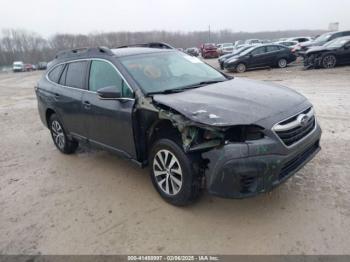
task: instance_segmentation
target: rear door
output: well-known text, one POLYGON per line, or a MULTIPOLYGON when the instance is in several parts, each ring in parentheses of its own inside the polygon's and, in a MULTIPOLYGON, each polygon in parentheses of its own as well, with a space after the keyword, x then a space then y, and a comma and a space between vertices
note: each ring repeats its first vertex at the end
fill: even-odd
POLYGON ((63 71, 60 76, 58 83, 58 85, 55 85, 52 90, 53 92, 55 103, 55 107, 59 116, 60 117, 67 132, 72 133, 70 134, 86 137, 86 127, 84 126, 84 122, 81 118, 82 113, 82 109, 81 102, 83 91, 86 87, 85 79, 87 66, 87 61, 79 61, 75 62, 72 62, 65 64, 63 71))
POLYGON ((268 66, 275 66, 277 63, 278 59, 282 58, 283 52, 278 46, 271 45, 266 47, 266 56, 265 65, 268 66))
POLYGON ((101 146, 123 154, 129 157, 136 157, 134 141, 133 126, 133 121, 132 114, 135 101, 133 91, 126 82, 117 69, 112 63, 106 60, 96 60, 90 62, 88 82, 89 91, 84 93, 82 100, 83 102, 83 110, 87 120, 88 130, 88 138, 93 144, 101 146), (108 86, 113 86, 122 94, 122 98, 118 99, 103 99, 98 96, 97 92, 99 89, 108 86))

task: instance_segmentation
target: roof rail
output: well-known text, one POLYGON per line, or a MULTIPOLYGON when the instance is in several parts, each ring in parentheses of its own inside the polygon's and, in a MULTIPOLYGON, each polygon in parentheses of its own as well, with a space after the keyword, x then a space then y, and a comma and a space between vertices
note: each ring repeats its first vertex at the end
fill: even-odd
POLYGON ((154 48, 165 49, 176 49, 170 45, 166 43, 160 42, 151 42, 149 43, 138 44, 126 45, 117 47, 117 49, 121 48, 138 47, 154 48))
POLYGON ((108 47, 100 46, 101 47, 85 48, 78 48, 69 50, 65 50, 61 51, 56 54, 55 59, 60 58, 68 58, 74 56, 79 56, 85 54, 93 54, 95 55, 103 53, 104 54, 113 56, 114 54, 108 47))

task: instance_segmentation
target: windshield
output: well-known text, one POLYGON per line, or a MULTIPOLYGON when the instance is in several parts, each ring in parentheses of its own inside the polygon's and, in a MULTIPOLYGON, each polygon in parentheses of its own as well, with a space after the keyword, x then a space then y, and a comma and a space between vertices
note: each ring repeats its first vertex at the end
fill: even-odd
POLYGON ((245 47, 241 47, 235 50, 234 50, 232 54, 238 55, 239 54, 248 49, 250 49, 253 47, 249 46, 243 46, 245 47))
POLYGON ((121 62, 130 74, 146 94, 151 93, 160 93, 169 90, 183 88, 203 82, 212 81, 223 81, 227 79, 222 74, 199 59, 180 52, 162 52, 154 54, 147 54, 124 57, 120 59, 121 62))
POLYGON ((241 56, 247 55, 249 53, 257 47, 255 46, 253 47, 251 47, 241 52, 240 53, 241 56))
POLYGON ((338 38, 336 39, 331 41, 323 45, 327 47, 332 47, 339 48, 346 44, 348 41, 349 43, 349 39, 344 39, 338 38))
POLYGON ((325 42, 330 38, 332 34, 330 33, 325 34, 321 35, 315 39, 315 42, 325 42))

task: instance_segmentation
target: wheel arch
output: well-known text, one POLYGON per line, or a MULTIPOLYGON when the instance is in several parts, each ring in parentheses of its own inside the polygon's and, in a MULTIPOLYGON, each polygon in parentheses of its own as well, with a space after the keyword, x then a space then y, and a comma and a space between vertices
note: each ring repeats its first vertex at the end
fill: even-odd
POLYGON ((47 108, 45 114, 45 118, 47 126, 49 126, 49 121, 51 116, 56 113, 52 108, 47 108))
POLYGON ((179 131, 173 124, 170 120, 166 119, 158 119, 149 129, 147 133, 148 133, 147 139, 148 149, 148 153, 149 151, 156 140, 158 140, 162 138, 167 138, 172 140, 177 143, 181 142, 181 135, 179 131))

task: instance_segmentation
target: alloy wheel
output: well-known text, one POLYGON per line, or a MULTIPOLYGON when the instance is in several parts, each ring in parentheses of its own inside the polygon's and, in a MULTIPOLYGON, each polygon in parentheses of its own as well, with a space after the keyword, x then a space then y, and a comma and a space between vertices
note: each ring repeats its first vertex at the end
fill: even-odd
POLYGON ((323 64, 324 68, 332 68, 334 67, 336 63, 336 58, 332 55, 328 55, 330 56, 325 56, 323 60, 323 64))
POLYGON ((287 66, 287 62, 286 59, 280 59, 278 62, 278 66, 281 68, 285 68, 287 66))
POLYGON ((62 128, 60 124, 57 120, 53 120, 51 124, 52 135, 55 143, 60 149, 64 149, 65 145, 65 136, 62 128))
POLYGON ((241 63, 242 64, 238 64, 236 68, 236 69, 238 73, 242 73, 246 71, 246 66, 245 65, 241 63))
POLYGON ((165 149, 163 149, 158 151, 153 160, 153 174, 157 183, 159 188, 165 193, 169 195, 176 195, 181 189, 183 180, 183 176, 181 166, 179 161, 173 153, 165 149))

